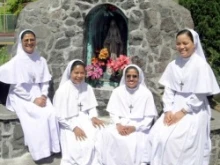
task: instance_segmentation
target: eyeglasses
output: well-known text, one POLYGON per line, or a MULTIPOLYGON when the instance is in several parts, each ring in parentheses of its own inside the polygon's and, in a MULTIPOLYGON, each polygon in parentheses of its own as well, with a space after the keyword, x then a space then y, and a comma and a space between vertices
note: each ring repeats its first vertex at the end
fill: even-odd
POLYGON ((132 78, 130 77, 134 78, 138 78, 138 75, 126 75, 126 78, 132 78))
POLYGON ((35 39, 27 39, 23 40, 24 43, 33 42, 35 42, 35 39))

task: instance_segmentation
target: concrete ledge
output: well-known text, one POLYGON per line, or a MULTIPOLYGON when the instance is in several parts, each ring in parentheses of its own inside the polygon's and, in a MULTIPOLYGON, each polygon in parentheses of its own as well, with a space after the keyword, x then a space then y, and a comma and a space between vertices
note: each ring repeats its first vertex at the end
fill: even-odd
POLYGON ((0 159, 0 164, 3 165, 60 165, 61 156, 60 154, 56 154, 49 157, 36 162, 34 161, 33 160, 30 154, 31 153, 26 153, 20 157, 9 159, 0 159))
POLYGON ((0 120, 13 120, 18 119, 18 118, 15 112, 10 111, 6 109, 6 107, 1 104, 0 105, 0 120))
POLYGON ((211 131, 220 130, 220 112, 216 111, 217 110, 212 110, 212 116, 213 120, 211 120, 211 131))

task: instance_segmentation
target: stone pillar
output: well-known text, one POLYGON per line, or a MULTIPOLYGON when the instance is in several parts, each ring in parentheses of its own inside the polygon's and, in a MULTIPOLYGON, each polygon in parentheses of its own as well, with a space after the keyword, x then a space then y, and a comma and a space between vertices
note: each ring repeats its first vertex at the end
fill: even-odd
POLYGON ((15 113, 11 112, 4 107, 4 106, 0 104, 0 158, 5 159, 21 156, 23 153, 27 152, 27 150, 24 144, 24 138, 23 133, 20 122, 15 113))

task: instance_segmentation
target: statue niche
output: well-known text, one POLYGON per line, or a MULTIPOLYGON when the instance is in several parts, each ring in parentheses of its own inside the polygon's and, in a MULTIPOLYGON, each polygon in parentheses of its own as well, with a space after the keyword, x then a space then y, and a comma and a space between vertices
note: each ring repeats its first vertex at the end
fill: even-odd
POLYGON ((118 57, 120 54, 127 55, 127 42, 128 34, 127 19, 121 10, 115 6, 114 6, 110 4, 102 4, 104 5, 99 5, 92 9, 86 17, 85 22, 86 27, 85 32, 85 49, 84 58, 87 63, 87 64, 91 64, 91 60, 93 57, 97 57, 101 49, 106 48, 107 48, 110 56, 110 58, 114 59, 118 57))
POLYGON ((113 20, 110 22, 110 26, 105 40, 104 41, 104 45, 103 47, 107 48, 109 52, 110 56, 110 58, 114 60, 121 54, 123 54, 123 43, 122 41, 120 32, 116 23, 115 20, 113 20))

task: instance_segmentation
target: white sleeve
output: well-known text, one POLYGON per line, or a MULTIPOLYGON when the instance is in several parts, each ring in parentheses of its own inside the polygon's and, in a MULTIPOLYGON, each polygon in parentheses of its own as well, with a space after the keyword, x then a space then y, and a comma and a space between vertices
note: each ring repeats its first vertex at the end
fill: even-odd
POLYGON ((61 126, 62 127, 69 130, 73 131, 73 130, 77 125, 77 118, 76 116, 70 117, 69 118, 63 117, 62 112, 63 109, 68 108, 66 107, 67 105, 67 96, 62 92, 58 90, 60 89, 58 89, 55 94, 53 100, 53 105, 55 109, 56 115, 58 121, 61 126))
POLYGON ((114 124, 121 123, 121 121, 120 117, 115 115, 115 114, 110 113, 110 116, 114 123, 114 124))
POLYGON ((187 100, 185 106, 183 107, 184 109, 185 110, 190 113, 191 112, 195 111, 199 111, 200 110, 202 105, 203 105, 205 100, 207 97, 207 95, 205 94, 192 94, 187 100))
POLYGON ((11 85, 11 88, 16 95, 21 98, 25 100, 33 102, 35 98, 31 96, 29 92, 27 92, 24 86, 26 84, 17 84, 15 85, 11 85))
POLYGON ((45 82, 40 84, 41 90, 42 95, 47 96, 48 95, 49 83, 50 82, 45 82))
POLYGON ((77 119, 73 119, 77 117, 70 118, 72 119, 70 120, 69 120, 61 118, 58 117, 58 121, 62 127, 66 128, 64 129, 68 129, 72 131, 73 131, 73 130, 77 125, 77 121, 76 123, 77 119))
POLYGON ((164 112, 171 111, 173 110, 173 105, 175 93, 175 91, 167 87, 166 87, 164 91, 164 93, 162 99, 164 108, 163 109, 164 112))
POLYGON ((97 117, 98 115, 96 108, 95 107, 89 110, 89 116, 91 120, 93 117, 97 117))
POLYGON ((151 128, 154 117, 155 116, 147 116, 149 117, 144 117, 144 119, 140 122, 134 125, 136 129, 136 131, 143 131, 147 130, 151 128))

